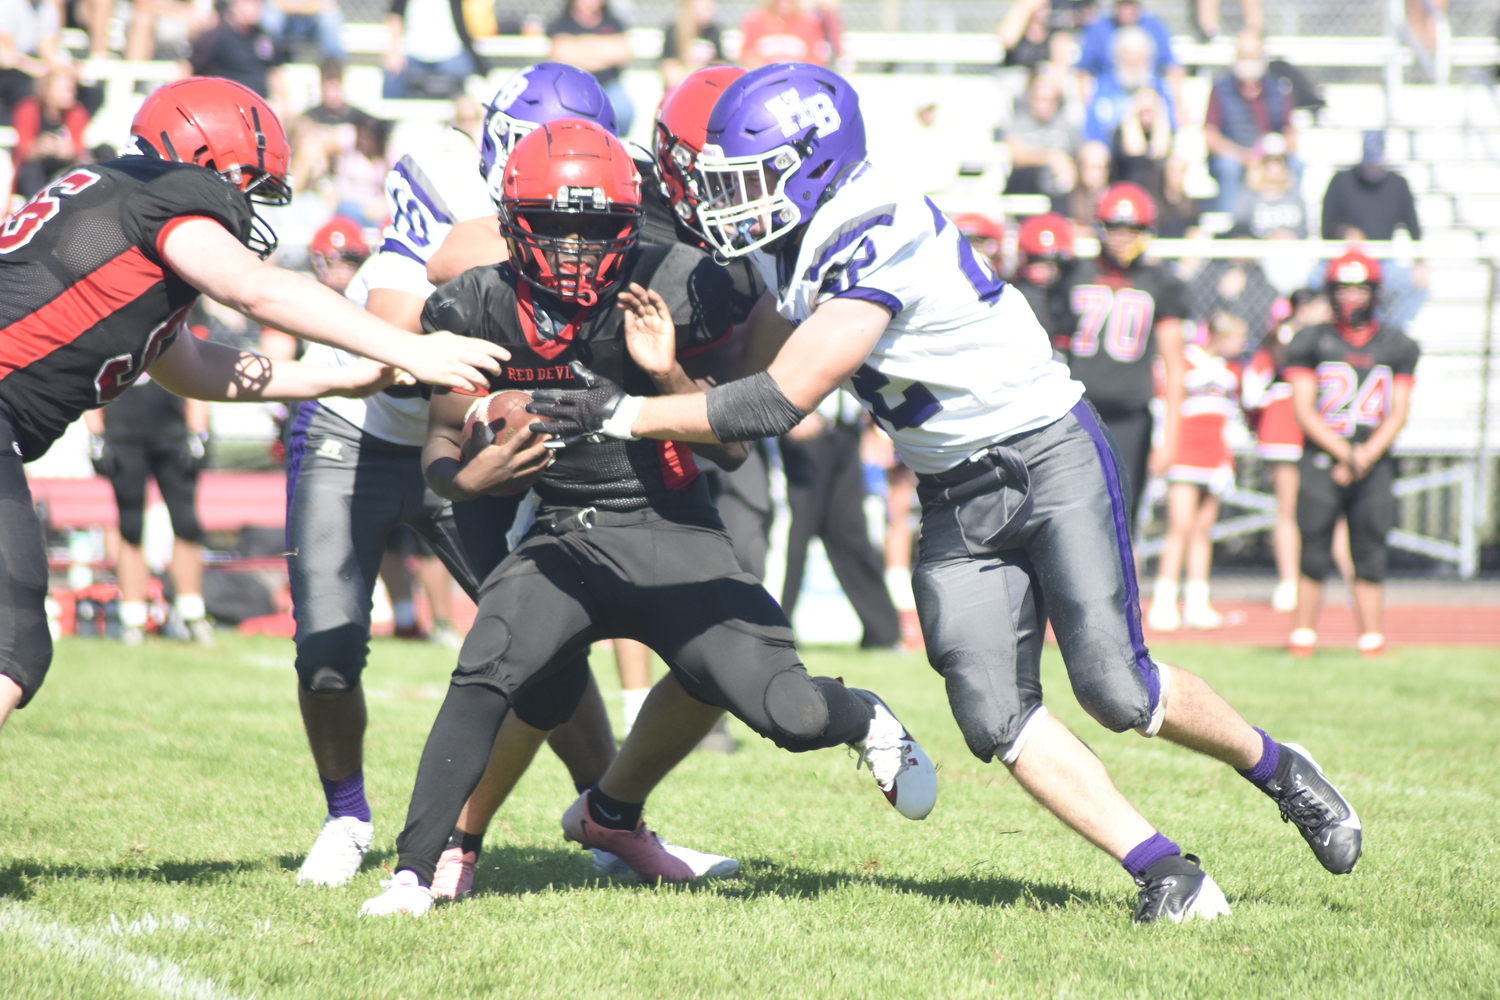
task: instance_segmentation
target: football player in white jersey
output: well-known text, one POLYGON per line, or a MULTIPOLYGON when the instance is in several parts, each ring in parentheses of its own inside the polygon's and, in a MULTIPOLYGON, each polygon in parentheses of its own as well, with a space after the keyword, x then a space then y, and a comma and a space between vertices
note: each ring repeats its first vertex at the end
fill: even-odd
MULTIPOLYGON (((1098 757, 1043 707, 1038 667, 1047 621, 1053 624, 1076 697, 1093 717, 1111 730, 1157 735, 1230 764, 1277 802, 1330 872, 1348 872, 1360 856, 1361 832, 1356 814, 1300 746, 1277 743, 1247 723, 1198 677, 1151 659, 1142 637, 1124 480, 1111 440, 1019 292, 997 278, 935 205, 917 193, 897 189, 865 160, 864 123, 849 83, 822 67, 785 62, 755 70, 731 85, 715 107, 698 169, 701 231, 723 258, 752 255, 775 294, 785 340, 769 369, 697 394, 642 399, 599 380, 587 390, 538 393, 530 408, 573 448, 595 435, 728 442, 784 433, 841 384, 856 392, 918 476, 924 523, 914 585, 930 662, 945 679, 953 713, 972 751, 984 761, 998 756, 1035 799, 1126 868, 1140 887, 1135 920, 1211 918, 1229 911, 1222 893, 1194 859, 1154 828, 1115 788, 1098 757)), ((659 299, 635 289, 629 322, 652 328, 670 321, 659 299)))
MULTIPOLYGON (((367 716, 360 680, 368 652, 371 594, 388 533, 404 523, 424 537, 470 595, 508 552, 507 533, 494 525, 529 526, 530 506, 523 496, 489 496, 453 505, 426 488, 419 459, 427 428, 429 386, 405 385, 348 406, 307 404, 296 415, 288 447, 289 565, 295 609, 299 703, 328 806, 322 831, 299 872, 298 880, 337 886, 355 877, 374 835, 363 787, 362 741, 367 716)), ((456 222, 494 213, 486 183, 501 170, 509 145, 537 123, 564 116, 594 119, 613 129, 611 107, 591 75, 570 67, 544 63, 518 72, 493 100, 481 149, 457 129, 445 134, 445 142, 403 157, 387 176, 385 188, 390 216, 379 250, 361 266, 344 292, 350 299, 397 326, 420 333, 420 310, 434 287, 427 282, 427 261, 456 222)), ((434 879, 434 895, 453 898, 468 893, 487 824, 548 736, 580 791, 596 782, 614 758, 614 739, 585 654, 546 685, 519 700, 496 740, 488 771, 466 806, 434 879)), ((739 866, 735 860, 667 845, 700 876, 729 874, 739 866)), ((355 363, 354 355, 314 345, 305 361, 329 366, 355 363)), ((596 867, 603 874, 629 874, 615 857, 596 851, 596 867)), ((718 716, 710 713, 702 727, 706 732, 718 716)), ((507 450, 490 449, 503 462, 507 450)))

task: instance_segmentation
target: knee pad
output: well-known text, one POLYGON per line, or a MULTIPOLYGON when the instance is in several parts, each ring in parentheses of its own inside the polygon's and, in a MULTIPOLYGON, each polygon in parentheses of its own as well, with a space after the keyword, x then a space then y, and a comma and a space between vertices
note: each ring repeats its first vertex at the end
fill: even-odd
POLYGON ((575 657, 554 672, 518 690, 512 701, 512 708, 521 721, 534 728, 547 731, 557 728, 572 718, 582 699, 590 677, 587 657, 575 657))
POLYGON ((1075 696, 1084 710, 1102 726, 1115 732, 1150 727, 1157 704, 1153 704, 1147 678, 1143 676, 1130 646, 1122 646, 1100 630, 1085 629, 1084 634, 1073 637, 1076 645, 1070 655, 1070 663, 1080 664, 1081 668, 1069 667, 1069 674, 1075 696))
MULTIPOLYGON (((765 709, 773 731, 772 738, 781 748, 791 749, 799 744, 813 742, 827 730, 830 720, 828 702, 820 685, 802 669, 788 669, 775 674, 766 686, 764 698, 765 709)), ((828 683, 838 683, 826 678, 817 678, 828 683)))
POLYGON ((190 506, 183 510, 179 508, 169 507, 169 513, 174 536, 184 542, 201 543, 203 538, 203 531, 195 510, 190 506))
POLYGON ((119 531, 123 540, 133 546, 140 547, 143 536, 144 509, 140 507, 128 507, 121 506, 118 511, 119 517, 119 531))
POLYGON ((308 636, 298 642, 295 666, 301 688, 315 694, 341 694, 352 690, 359 685, 368 654, 368 633, 359 625, 351 623, 308 636))
POLYGON ((1013 763, 1023 726, 1041 705, 1038 693, 1021 691, 1019 685, 996 682, 995 657, 974 651, 953 651, 935 666, 944 679, 951 711, 971 753, 988 764, 997 755, 1007 764, 1013 763))
POLYGON ((1331 537, 1326 539, 1320 538, 1310 540, 1304 536, 1299 559, 1299 570, 1303 576, 1316 581, 1324 581, 1334 569, 1331 547, 1331 537))

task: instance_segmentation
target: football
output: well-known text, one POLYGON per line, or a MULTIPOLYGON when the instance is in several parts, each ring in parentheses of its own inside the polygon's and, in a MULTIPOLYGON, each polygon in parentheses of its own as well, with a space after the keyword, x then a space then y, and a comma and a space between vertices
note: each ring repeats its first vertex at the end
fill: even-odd
POLYGON ((526 431, 530 424, 544 418, 527 413, 524 408, 531 400, 530 394, 520 390, 507 390, 491 394, 475 401, 468 411, 464 429, 464 454, 465 460, 492 443, 508 441, 517 431, 526 431))

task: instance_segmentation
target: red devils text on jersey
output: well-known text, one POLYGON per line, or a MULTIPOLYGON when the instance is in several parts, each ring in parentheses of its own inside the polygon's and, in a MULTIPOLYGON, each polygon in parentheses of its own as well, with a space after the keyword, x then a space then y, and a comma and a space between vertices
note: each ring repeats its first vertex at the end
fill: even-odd
MULTIPOLYGON (((1299 331, 1287 347, 1283 372, 1289 380, 1299 374, 1315 375, 1318 385, 1317 410, 1330 430, 1356 443, 1365 441, 1390 411, 1393 386, 1399 382, 1412 382, 1421 348, 1399 328, 1380 324, 1368 338, 1356 343, 1347 338, 1332 324, 1318 324, 1299 331)), ((1306 447, 1317 448, 1310 440, 1306 447)))
POLYGON ((1073 377, 1084 384, 1086 396, 1105 418, 1135 412, 1147 408, 1154 394, 1152 367, 1155 352, 1154 327, 1163 318, 1185 319, 1189 314, 1186 285, 1161 265, 1136 264, 1121 272, 1099 260, 1078 261, 1060 293, 1060 308, 1066 310, 1064 325, 1069 331, 1068 360, 1073 377))
POLYGON ((0 226, 0 402, 9 410, 24 459, 36 459, 83 411, 109 403, 129 387, 171 341, 199 292, 164 266, 159 247, 176 223, 192 218, 210 218, 244 241, 253 218, 249 198, 213 171, 192 165, 134 156, 73 169, 47 187, 0 226))
MULTIPOLYGON (((628 253, 619 281, 590 308, 570 306, 522 279, 510 263, 472 269, 432 293, 422 315, 424 330, 446 330, 499 343, 512 353, 498 376, 490 376, 490 391, 579 388, 568 366, 576 359, 635 395, 658 396, 653 380, 630 357, 625 343, 623 313, 616 305, 615 292, 634 281, 661 294, 676 322, 678 355, 682 358, 723 338, 730 331, 734 284, 728 272, 702 252, 678 243, 670 246, 638 245, 628 253)), ((561 506, 594 506, 606 510, 629 511, 678 500, 699 474, 687 445, 649 439, 576 445, 559 451, 534 489, 545 504, 561 506)))

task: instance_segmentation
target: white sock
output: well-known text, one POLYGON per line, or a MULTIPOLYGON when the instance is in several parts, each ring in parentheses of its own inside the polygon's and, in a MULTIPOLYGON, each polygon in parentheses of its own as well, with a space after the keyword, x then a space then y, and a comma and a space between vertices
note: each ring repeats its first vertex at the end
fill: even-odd
POLYGON ((627 735, 631 730, 651 689, 646 687, 641 689, 625 689, 621 691, 623 707, 624 731, 627 735))
POLYGON ((392 612, 396 628, 405 629, 410 628, 416 624, 416 616, 414 602, 409 599, 392 602, 392 612))
POLYGON ((184 594, 176 595, 174 603, 176 609, 183 619, 189 622, 206 618, 206 609, 204 599, 201 594, 184 594))
POLYGON ((147 609, 145 601, 120 601, 119 606, 119 618, 122 625, 126 627, 143 628, 147 621, 147 609))
POLYGON ((1186 606, 1194 608, 1207 608, 1209 604, 1210 585, 1206 580, 1187 580, 1184 589, 1184 598, 1186 606))
POLYGON ((1383 633, 1365 633, 1361 634, 1357 642, 1357 647, 1359 651, 1364 652, 1380 648, 1383 644, 1383 633))
POLYGON ((1290 644, 1296 646, 1316 646, 1317 638, 1316 630, 1304 628, 1295 628, 1290 635, 1290 644))
POLYGON ((1165 605, 1175 605, 1178 597, 1178 586, 1176 581, 1158 577, 1155 582, 1153 593, 1153 602, 1165 605))

